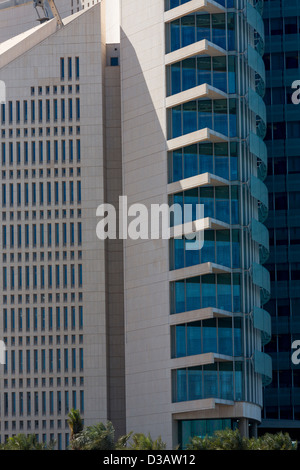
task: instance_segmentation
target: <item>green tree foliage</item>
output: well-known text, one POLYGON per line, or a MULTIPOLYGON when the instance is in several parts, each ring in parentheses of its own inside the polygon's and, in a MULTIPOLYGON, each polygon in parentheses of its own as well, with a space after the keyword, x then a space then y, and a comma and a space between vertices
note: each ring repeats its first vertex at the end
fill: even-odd
POLYGON ((1 445, 0 449, 3 450, 53 450, 54 446, 55 446, 55 442, 50 442, 49 444, 43 443, 39 443, 35 434, 31 434, 27 436, 24 434, 19 434, 8 438, 7 442, 1 445))
POLYGON ((270 434, 268 433, 261 437, 257 439, 253 438, 249 439, 248 449, 253 450, 297 450, 297 443, 293 443, 288 433, 283 433, 282 432, 275 434, 270 434))
POLYGON ((187 447, 188 450, 297 450, 297 443, 293 443, 289 435, 281 432, 276 434, 266 434, 258 438, 251 438, 241 437, 240 432, 237 430, 225 429, 227 430, 216 431, 212 437, 206 436, 202 438, 197 436, 191 439, 187 447))
POLYGON ((72 444, 72 448, 76 450, 118 450, 125 449, 128 440, 130 436, 130 434, 121 437, 119 440, 115 441, 115 430, 111 422, 109 421, 105 424, 101 423, 91 426, 86 427, 78 434, 74 438, 72 444))
POLYGON ((71 410, 68 415, 68 423, 70 430, 71 435, 70 437, 71 441, 73 440, 75 436, 81 432, 82 432, 83 428, 83 423, 79 410, 71 409, 71 410))
POLYGON ((133 450, 165 450, 166 448, 166 443, 163 442, 161 436, 160 436, 155 440, 154 441, 151 437, 149 433, 147 437, 146 435, 141 433, 136 433, 132 435, 132 440, 129 444, 128 449, 133 450))
MULTIPOLYGON (((69 414, 69 424, 72 435, 71 448, 75 450, 104 450, 108 451, 119 450, 144 450, 148 451, 159 450, 165 450, 167 446, 162 440, 161 435, 154 441, 150 434, 146 435, 141 433, 130 433, 120 437, 117 441, 115 438, 115 430, 110 420, 106 424, 101 423, 83 428, 83 423, 78 410, 72 410, 69 414)), ((241 436, 238 430, 225 429, 227 430, 216 431, 213 436, 198 437, 198 436, 191 438, 187 448, 189 450, 297 450, 297 442, 293 442, 287 433, 267 434, 258 438, 246 438, 241 436)), ((19 434, 9 438, 6 443, 0 445, 0 450, 53 450, 56 442, 44 443, 39 443, 35 434, 27 435, 23 434, 19 434)))

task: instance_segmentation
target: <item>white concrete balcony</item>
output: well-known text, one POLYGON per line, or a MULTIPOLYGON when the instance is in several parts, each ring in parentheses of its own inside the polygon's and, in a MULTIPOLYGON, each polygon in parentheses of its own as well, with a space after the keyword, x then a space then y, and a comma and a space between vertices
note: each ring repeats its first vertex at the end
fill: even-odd
POLYGON ((228 94, 210 85, 205 83, 200 85, 168 97, 166 99, 166 108, 171 108, 178 105, 185 103, 192 100, 206 98, 214 100, 217 99, 221 99, 228 98, 228 94))
POLYGON ((234 357, 227 355, 220 354, 218 353, 210 352, 201 354, 188 356, 177 358, 171 360, 171 364, 172 369, 182 368, 189 367, 201 366, 209 364, 213 364, 219 362, 232 362, 234 357))
POLYGON ((191 311, 174 314, 170 315, 170 324, 171 326, 184 323, 189 323, 197 321, 206 320, 216 318, 229 318, 233 316, 233 313, 228 311, 212 307, 207 307, 205 308, 199 309, 191 311))
POLYGON ((257 421, 261 421, 261 407, 258 405, 243 401, 236 402, 219 398, 206 398, 204 399, 194 400, 172 403, 171 407, 172 417, 174 420, 204 419, 209 419, 216 418, 214 419, 229 418, 246 418, 253 419, 257 421))
POLYGON ((174 150, 190 145, 197 143, 208 142, 216 143, 221 142, 228 142, 228 137, 224 135, 209 128, 205 128, 171 139, 167 140, 167 150, 170 151, 174 150))
POLYGON ((191 277, 200 276, 208 274, 227 274, 232 272, 231 268, 214 263, 210 262, 206 262, 198 265, 190 266, 185 268, 179 269, 174 270, 169 272, 169 281, 171 282, 191 277))
POLYGON ((193 56, 202 55, 208 55, 212 57, 217 56, 226 56, 227 52, 221 47, 205 39, 199 41, 184 47, 180 48, 165 55, 165 65, 170 65, 193 56))
POLYGON ((170 238, 176 238, 180 237, 184 234, 188 235, 201 230, 222 230, 230 228, 230 224, 210 217, 207 217, 200 219, 180 225, 177 225, 173 227, 170 227, 170 238))
POLYGON ((174 194, 179 192, 184 191, 198 187, 205 186, 213 186, 211 187, 220 186, 229 186, 230 182, 223 178, 207 172, 205 173, 188 178, 172 183, 168 184, 167 188, 168 194, 174 194))
POLYGON ((165 12, 164 17, 164 21, 167 23, 182 17, 188 14, 196 12, 211 13, 223 13, 227 10, 223 6, 216 2, 212 0, 191 0, 191 1, 177 7, 169 10, 165 12))

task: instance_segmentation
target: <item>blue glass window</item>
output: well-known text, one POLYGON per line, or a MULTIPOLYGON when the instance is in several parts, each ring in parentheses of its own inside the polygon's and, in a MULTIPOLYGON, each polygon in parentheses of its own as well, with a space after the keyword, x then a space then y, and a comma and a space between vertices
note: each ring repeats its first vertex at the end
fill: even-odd
POLYGON ((211 275, 207 275, 202 277, 201 284, 202 307, 202 308, 211 307, 215 307, 216 305, 216 294, 215 277, 212 273, 211 275))
POLYGON ((221 354, 233 356, 233 329, 232 320, 231 318, 228 318, 224 319, 218 319, 218 352, 221 354))
POLYGON ((75 76, 76 80, 78 80, 80 75, 79 61, 79 57, 75 57, 75 76))
POLYGON ((186 279, 186 304, 187 310, 195 310, 199 309, 201 304, 200 301, 200 284, 199 279, 200 278, 196 277, 194 278, 186 279))
POLYGON ((172 352, 172 358, 182 357, 201 354, 211 352, 231 356, 240 356, 242 349, 242 339, 241 318, 218 318, 177 325, 171 328, 172 352), (234 355, 233 352, 233 344, 234 346, 234 355))
POLYGON ((182 130, 180 133, 179 129, 175 129, 176 135, 187 134, 191 132, 193 132, 197 130, 197 104, 195 101, 193 101, 185 103, 182 105, 182 123, 180 118, 180 128, 182 125, 182 130))
POLYGON ((215 319, 211 319, 204 322, 203 323, 202 329, 203 337, 203 353, 212 352, 217 352, 217 336, 216 321, 215 319))
POLYGON ((46 101, 46 120, 47 122, 50 121, 50 101, 48 98, 46 101))
POLYGON ((237 134, 237 116, 236 99, 225 100, 198 100, 190 101, 174 107, 168 110, 168 139, 176 138, 176 137, 194 132, 205 128, 209 128, 226 136, 235 137, 237 134))
POLYGON ((196 205, 199 204, 204 204, 204 217, 211 217, 227 223, 238 224, 238 190, 237 186, 231 186, 230 191, 228 186, 223 187, 209 187, 197 188, 172 195, 169 198, 169 203, 170 207, 176 204, 182 205, 182 211, 175 211, 174 218, 171 218, 171 226, 177 225, 186 222, 190 221, 192 214, 192 220, 197 220, 196 205), (192 205, 192 212, 190 207, 187 205, 192 205))
POLYGON ((165 4, 166 10, 167 10, 171 9, 188 2, 189 0, 166 0, 165 4))
POLYGON ((218 385, 217 368, 217 364, 210 364, 203 367, 203 384, 204 382, 203 398, 216 397, 218 397, 218 385))
POLYGON ((64 58, 60 58, 60 76, 61 80, 64 80, 65 74, 65 65, 64 58))
POLYGON ((212 231, 205 231, 204 234, 204 243, 203 248, 199 250, 200 252, 201 263, 211 262, 215 262, 215 233, 212 231))
POLYGON ((202 385, 202 367, 194 367, 188 369, 188 399, 191 400, 198 400, 203 398, 202 385))
POLYGON ((229 400, 234 400, 233 378, 233 363, 223 363, 219 365, 219 377, 220 397, 222 397, 222 399, 229 400))
POLYGON ((58 116, 58 110, 57 99, 54 99, 53 102, 53 110, 54 120, 56 123, 58 116))
POLYGON ((242 354, 242 322, 241 318, 234 318, 234 355, 237 356, 241 356, 242 354))
POLYGON ((184 16, 167 24, 166 29, 166 53, 174 51, 191 44, 205 39, 212 42, 218 46, 226 50, 235 50, 235 14, 233 13, 205 14, 198 12, 197 13, 184 16))
POLYGON ((177 326, 172 328, 171 333, 172 331, 171 341, 172 339, 172 357, 174 358, 181 357, 185 357, 186 355, 186 326, 184 325, 179 325, 177 326))
POLYGON ((70 57, 68 57, 68 79, 71 80, 72 78, 72 58, 70 57))
POLYGON ((61 120, 64 121, 65 119, 65 99, 61 99, 61 120))
POLYGON ((31 102, 31 121, 34 122, 35 120, 35 102, 33 99, 31 102))
POLYGON ((39 118, 39 122, 42 122, 43 118, 43 104, 42 100, 38 100, 38 110, 39 118))
POLYGON ((241 401, 244 399, 243 380, 243 363, 241 362, 235 362, 235 373, 234 371, 235 379, 235 400, 237 401, 241 401))
POLYGON ((202 352, 202 339, 201 337, 202 333, 201 322, 193 322, 191 323, 186 325, 186 354, 184 355, 194 355, 201 354, 202 352))
POLYGON ((227 311, 232 311, 232 302, 231 281, 229 276, 225 274, 219 274, 218 277, 218 287, 217 285, 218 293, 218 308, 220 308, 227 311))
POLYGON ((215 307, 229 311, 240 312, 240 275, 236 273, 232 275, 228 274, 209 274, 198 277, 190 278, 177 281, 171 283, 171 313, 179 313, 200 308, 215 307), (201 287, 201 297, 199 294, 201 287), (232 304, 233 297, 233 306, 232 304))
POLYGON ((188 15, 181 18, 181 47, 184 47, 195 42, 195 15, 191 14, 193 15, 188 15))
MULTIPOLYGON (((56 307, 56 329, 59 330, 60 330, 60 307, 56 307)), ((57 265, 56 268, 58 267, 57 265)))
POLYGON ((181 80, 181 70, 180 63, 176 63, 167 68, 167 72, 169 75, 169 85, 168 83, 169 94, 174 94, 178 93, 182 91, 181 80))
POLYGON ((51 146, 50 141, 47 141, 46 144, 46 149, 47 163, 49 163, 51 159, 51 146))
POLYGON ((230 206, 229 191, 229 187, 216 187, 215 190, 215 214, 217 219, 222 220, 225 222, 230 223, 230 206))
POLYGON ((206 57, 198 56, 183 60, 167 67, 167 85, 168 95, 172 95, 205 83, 225 92, 232 93, 236 93, 236 75, 235 56, 232 55, 227 57, 223 56, 217 57, 206 57))
POLYGON ((188 245, 190 241, 184 238, 171 239, 169 243, 170 245, 170 270, 178 269, 203 263, 214 262, 223 266, 226 266, 234 268, 239 268, 240 264, 240 253, 239 232, 237 229, 232 231, 226 230, 219 230, 215 231, 211 230, 205 230, 204 235, 204 242, 203 247, 199 250, 189 250, 188 245))
POLYGON ((217 263, 221 265, 231 267, 231 255, 230 250, 231 246, 230 239, 230 231, 228 230, 221 230, 216 232, 216 241, 217 259, 217 263))
MULTIPOLYGON (((175 8, 186 3, 190 1, 191 0, 165 0, 165 8, 166 12, 167 10, 175 8)), ((226 5, 228 9, 229 8, 233 7, 235 3, 235 0, 215 0, 216 2, 217 3, 225 7, 226 5)))
POLYGON ((23 117, 24 123, 27 123, 28 117, 28 104, 26 100, 24 100, 23 103, 23 117))
POLYGON ((235 312, 239 312, 241 308, 241 302, 240 275, 236 273, 237 274, 233 274, 233 311, 235 312))
POLYGON ((198 166, 198 164, 197 145, 193 145, 185 148, 184 151, 184 166, 183 171, 185 178, 191 177, 196 175, 199 173, 198 166))
POLYGON ((218 45, 224 49, 226 49, 226 31, 225 14, 221 14, 217 15, 212 15, 212 42, 218 45))
POLYGON ((79 328, 82 329, 83 327, 83 307, 81 306, 79 306, 79 328))
POLYGON ((173 400, 174 401, 186 401, 187 399, 187 373, 186 369, 180 369, 176 371, 176 388, 175 392, 176 394, 173 400))

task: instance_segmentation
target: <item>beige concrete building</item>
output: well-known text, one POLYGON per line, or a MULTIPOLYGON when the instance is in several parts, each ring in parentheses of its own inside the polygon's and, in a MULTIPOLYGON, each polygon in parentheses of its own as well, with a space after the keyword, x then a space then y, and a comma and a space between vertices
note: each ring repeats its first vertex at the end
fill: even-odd
MULTIPOLYGON (((7 349, 6 367, 1 366, 1 440, 20 432, 37 434, 40 440, 56 439, 58 449, 68 446, 69 433, 66 417, 72 407, 79 409, 86 425, 112 419, 118 433, 125 432, 124 386, 122 245, 98 240, 96 236, 96 208, 104 201, 114 201, 121 191, 120 74, 118 65, 111 68, 108 54, 119 57, 119 46, 106 44, 105 11, 103 2, 64 19, 64 26, 59 29, 54 18, 0 44, 0 75, 6 86, 6 103, 1 105, 1 241, 1 310, 0 337, 5 340, 7 349)), ((36 23, 35 13, 31 4, 30 14, 36 23)), ((23 11, 21 6, 11 11, 23 11)))

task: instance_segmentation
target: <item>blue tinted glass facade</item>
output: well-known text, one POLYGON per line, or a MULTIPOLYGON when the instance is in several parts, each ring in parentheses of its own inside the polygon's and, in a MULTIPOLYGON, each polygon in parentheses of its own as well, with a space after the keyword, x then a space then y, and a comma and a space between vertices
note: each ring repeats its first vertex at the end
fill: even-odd
POLYGON ((240 0, 201 3, 197 11, 188 12, 189 1, 167 0, 165 4, 168 19, 165 23, 168 172, 168 200, 173 212, 171 216, 171 227, 175 229, 191 221, 197 223, 199 216, 197 206, 202 205, 204 209, 204 245, 193 250, 188 236, 171 238, 169 242, 171 348, 170 355, 173 365, 171 372, 173 410, 189 410, 189 403, 193 402, 190 412, 197 410, 197 420, 185 419, 184 412, 176 424, 179 443, 184 447, 186 434, 199 435, 204 431, 237 425, 246 432, 260 422, 260 409, 262 405, 262 387, 271 381, 271 359, 260 350, 270 339, 268 324, 269 314, 262 309, 270 297, 270 273, 262 266, 269 256, 269 240, 267 230, 263 224, 268 214, 268 193, 264 182, 267 172, 267 151, 263 140, 267 131, 266 110, 263 98, 265 92, 264 35, 261 2, 240 0), (207 403, 220 402, 225 406, 216 421, 214 412, 208 412, 207 403), (247 417, 236 411, 242 401, 252 405, 253 414, 247 417), (229 411, 231 405, 232 419, 229 411))
POLYGON ((265 98, 268 124, 265 141, 268 149, 268 176, 266 181, 269 191, 269 215, 266 221, 270 236, 270 257, 266 263, 271 275, 271 298, 265 308, 272 316, 272 340, 264 349, 272 357, 273 367, 273 381, 264 391, 263 432, 267 429, 273 430, 280 429, 288 430, 293 437, 299 439, 300 417, 300 368, 291 361, 292 350, 291 343, 300 338, 300 278, 299 274, 300 258, 300 194, 299 190, 300 180, 300 108, 292 103, 291 96, 294 91, 291 87, 294 80, 299 80, 300 74, 299 49, 300 27, 300 2, 296 0, 292 2, 281 0, 267 0, 264 5, 264 18, 266 38, 266 46, 264 58, 266 69, 266 81, 267 85, 265 98))
POLYGON ((201 436, 199 437, 212 436, 216 430, 224 430, 229 428, 236 429, 238 428, 238 420, 234 419, 213 419, 201 420, 193 419, 191 420, 184 420, 180 421, 179 428, 179 439, 182 443, 183 449, 188 444, 191 436, 201 436))

